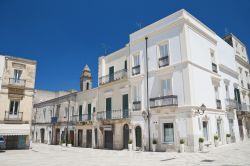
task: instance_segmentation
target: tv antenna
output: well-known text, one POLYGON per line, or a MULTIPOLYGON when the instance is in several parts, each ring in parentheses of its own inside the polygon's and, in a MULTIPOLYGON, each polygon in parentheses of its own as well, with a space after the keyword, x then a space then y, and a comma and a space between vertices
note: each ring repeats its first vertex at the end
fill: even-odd
POLYGON ((110 49, 110 47, 104 43, 102 43, 101 46, 102 47, 104 51, 104 55, 107 55, 108 49, 110 49))

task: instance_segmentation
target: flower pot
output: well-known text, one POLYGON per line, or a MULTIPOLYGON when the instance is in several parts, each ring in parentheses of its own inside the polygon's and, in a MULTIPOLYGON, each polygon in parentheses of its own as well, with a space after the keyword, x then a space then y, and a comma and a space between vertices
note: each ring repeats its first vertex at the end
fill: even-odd
POLYGON ((185 145, 184 144, 180 144, 180 153, 183 153, 184 151, 185 145))
POLYGON ((64 143, 60 144, 64 147, 66 147, 66 143, 64 143))
POLYGON ((217 140, 215 140, 215 147, 218 147, 219 141, 217 140))
POLYGON ((226 141, 228 145, 231 141, 231 137, 226 137, 226 141))
POLYGON ((201 143, 200 141, 199 145, 199 149, 202 153, 204 150, 204 143, 201 143))
POLYGON ((128 144, 128 150, 131 151, 132 151, 132 144, 128 144))
POLYGON ((156 150, 156 144, 152 144, 152 149, 154 153, 156 150))
POLYGON ((67 147, 72 147, 72 144, 67 144, 67 147))

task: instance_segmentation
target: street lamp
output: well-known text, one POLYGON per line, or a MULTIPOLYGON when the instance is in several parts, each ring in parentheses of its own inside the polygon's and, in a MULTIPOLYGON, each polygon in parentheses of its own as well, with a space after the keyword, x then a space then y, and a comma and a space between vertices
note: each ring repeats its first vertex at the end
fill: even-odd
POLYGON ((203 115, 206 109, 206 107, 203 103, 196 111, 196 113, 200 114, 198 115, 203 115))

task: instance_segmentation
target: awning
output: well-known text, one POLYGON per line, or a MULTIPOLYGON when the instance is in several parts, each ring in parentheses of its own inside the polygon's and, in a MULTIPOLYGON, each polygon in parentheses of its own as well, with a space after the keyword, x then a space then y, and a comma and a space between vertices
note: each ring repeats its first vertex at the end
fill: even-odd
POLYGON ((8 136, 9 134, 9 136, 14 135, 12 136, 17 135, 30 135, 30 125, 28 124, 0 124, 0 135, 8 136))

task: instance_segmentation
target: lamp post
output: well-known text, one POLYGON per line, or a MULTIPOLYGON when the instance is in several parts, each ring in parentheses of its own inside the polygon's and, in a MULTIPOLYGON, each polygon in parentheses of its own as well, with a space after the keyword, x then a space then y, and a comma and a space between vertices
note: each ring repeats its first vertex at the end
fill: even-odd
POLYGON ((68 145, 68 133, 69 119, 69 111, 70 103, 70 99, 68 102, 67 116, 67 122, 66 135, 66 148, 68 145))
POLYGON ((200 114, 198 115, 203 115, 206 110, 206 107, 203 103, 196 111, 196 113, 200 114))

